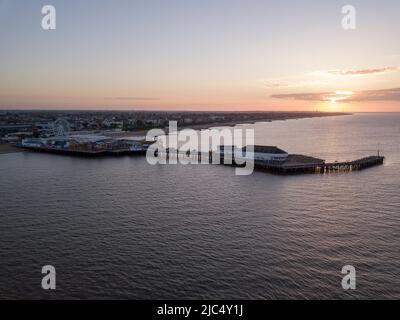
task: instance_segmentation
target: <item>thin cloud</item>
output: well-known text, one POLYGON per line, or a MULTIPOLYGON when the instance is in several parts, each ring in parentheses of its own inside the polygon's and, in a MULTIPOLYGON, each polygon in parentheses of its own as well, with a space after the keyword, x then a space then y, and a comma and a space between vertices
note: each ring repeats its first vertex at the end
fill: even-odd
POLYGON ((313 101, 325 101, 325 97, 333 93, 331 92, 323 92, 319 93, 303 93, 283 94, 279 94, 271 95, 272 98, 288 100, 292 100, 313 101))
POLYGON ((344 70, 329 70, 324 72, 328 74, 336 76, 358 76, 374 74, 387 73, 392 72, 396 72, 400 71, 400 68, 396 67, 384 67, 382 68, 364 69, 344 70))
POLYGON ((328 83, 324 81, 322 81, 318 79, 307 79, 306 80, 307 76, 302 79, 299 77, 295 78, 279 79, 275 81, 276 80, 264 80, 264 86, 269 89, 286 89, 291 88, 312 87, 318 87, 316 86, 322 87, 328 85, 328 83))
POLYGON ((135 97, 125 96, 122 96, 118 97, 106 97, 103 99, 107 100, 111 100, 128 101, 149 101, 160 100, 160 98, 150 97, 135 97))
POLYGON ((400 88, 390 88, 392 89, 369 90, 365 91, 351 92, 340 91, 330 92, 299 93, 287 94, 279 94, 273 95, 270 97, 277 99, 291 100, 312 101, 317 101, 324 102, 331 101, 354 102, 382 101, 400 101, 400 88))
POLYGON ((280 78, 270 79, 261 79, 265 87, 269 89, 276 89, 303 88, 307 87, 314 88, 317 86, 321 88, 324 87, 331 86, 332 79, 326 76, 342 77, 345 78, 384 74, 391 73, 400 72, 400 67, 395 67, 391 66, 389 67, 376 68, 356 69, 347 69, 327 70, 323 70, 313 71, 302 75, 298 75, 280 78))
POLYGON ((368 101, 400 101, 400 88, 394 88, 390 89, 385 89, 377 90, 363 91, 358 93, 353 96, 350 97, 349 101, 355 102, 368 101))

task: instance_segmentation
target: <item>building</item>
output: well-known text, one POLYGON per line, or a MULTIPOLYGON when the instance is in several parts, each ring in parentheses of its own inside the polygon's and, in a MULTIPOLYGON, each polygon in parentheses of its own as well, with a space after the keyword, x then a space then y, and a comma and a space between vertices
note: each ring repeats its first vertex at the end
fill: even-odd
POLYGON ((223 157, 231 157, 236 159, 241 158, 241 159, 245 158, 251 160, 257 161, 272 162, 270 161, 277 162, 282 162, 286 161, 289 156, 287 152, 275 146, 267 146, 255 145, 253 150, 250 150, 248 147, 238 148, 234 146, 219 146, 217 152, 223 157))
POLYGON ((69 149, 76 151, 82 151, 91 152, 96 151, 111 150, 114 148, 113 144, 114 140, 106 136, 99 135, 93 134, 81 134, 77 135, 71 135, 68 137, 69 143, 69 149))
POLYGON ((17 125, 19 124, 14 124, 12 125, 0 125, 0 136, 1 136, 12 133, 23 132, 32 132, 32 130, 33 126, 30 124, 26 124, 17 125))
POLYGON ((275 161, 284 162, 288 157, 289 156, 287 152, 275 146, 265 146, 255 145, 254 148, 253 152, 249 150, 250 151, 247 151, 248 147, 244 147, 242 150, 244 155, 248 158, 254 159, 256 161, 275 161))
POLYGON ((23 139, 21 143, 21 144, 23 147, 32 148, 41 148, 45 147, 46 141, 46 140, 38 138, 30 138, 28 139, 23 139))

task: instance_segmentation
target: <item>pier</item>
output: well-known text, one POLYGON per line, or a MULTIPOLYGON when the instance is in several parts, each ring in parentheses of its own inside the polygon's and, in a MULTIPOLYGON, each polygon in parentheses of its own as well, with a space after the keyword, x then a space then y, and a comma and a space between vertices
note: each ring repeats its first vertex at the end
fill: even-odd
MULTIPOLYGON (((285 161, 254 161, 254 167, 256 170, 265 171, 270 173, 287 175, 304 174, 326 174, 338 172, 347 172, 363 170, 369 168, 380 165, 383 165, 385 158, 384 156, 370 156, 351 161, 335 162, 327 163, 325 160, 305 155, 289 154, 285 161)), ((182 157, 183 156, 193 159, 200 163, 218 164, 232 166, 238 166, 234 160, 225 162, 224 157, 217 153, 211 151, 207 152, 199 152, 195 150, 184 152, 178 152, 174 149, 174 156, 182 157)), ((164 150, 166 151, 158 155, 169 159, 171 156, 172 150, 164 150)))
MULTIPOLYGON (((333 162, 326 162, 325 160, 305 155, 291 154, 287 154, 283 161, 269 160, 254 160, 254 169, 276 174, 288 175, 303 174, 327 174, 339 172, 351 172, 365 169, 383 164, 385 157, 379 155, 375 156, 370 156, 351 161, 333 162)), ((175 156, 178 160, 183 158, 190 159, 190 163, 215 164, 234 166, 239 166, 231 154, 229 161, 225 161, 224 155, 214 151, 202 152, 195 150, 186 151, 184 152, 171 149, 167 149, 156 153, 157 157, 168 160, 175 156)), ((119 149, 95 151, 93 150, 89 151, 40 147, 25 147, 19 146, 24 149, 39 152, 51 153, 74 156, 87 157, 120 156, 146 155, 146 150, 135 150, 119 149)))
POLYGON ((318 167, 317 169, 321 173, 341 172, 345 172, 361 170, 369 168, 375 166, 384 164, 384 156, 371 156, 352 161, 340 162, 326 163, 323 165, 318 167))
POLYGON ((255 162, 255 168, 281 174, 294 174, 313 173, 326 174, 338 172, 347 172, 363 170, 379 165, 383 165, 385 157, 381 156, 371 156, 351 161, 333 162, 325 162, 324 160, 302 155, 289 155, 287 161, 279 164, 269 163, 255 162))
POLYGON ((312 157, 301 155, 289 155, 287 161, 280 164, 257 162, 255 162, 255 168, 279 174, 298 174, 313 173, 326 174, 338 172, 349 172, 362 170, 376 166, 383 165, 385 157, 381 156, 370 156, 352 161, 326 163, 324 160, 312 157))
POLYGON ((300 174, 313 173, 326 174, 338 172, 349 172, 362 170, 376 166, 383 165, 385 157, 381 156, 371 156, 351 161, 327 163, 323 160, 303 155, 289 155, 288 160, 280 164, 274 164, 258 162, 255 162, 255 168, 279 174, 300 174))

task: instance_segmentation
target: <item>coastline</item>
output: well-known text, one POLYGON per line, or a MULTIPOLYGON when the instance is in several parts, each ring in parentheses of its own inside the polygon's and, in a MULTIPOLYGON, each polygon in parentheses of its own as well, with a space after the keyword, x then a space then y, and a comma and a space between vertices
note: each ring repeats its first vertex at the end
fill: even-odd
MULTIPOLYGON (((266 113, 265 117, 260 117, 259 119, 247 121, 241 121, 212 122, 201 124, 189 125, 182 125, 178 126, 179 130, 183 129, 204 130, 212 128, 229 127, 233 127, 237 125, 248 124, 253 124, 263 122, 283 121, 290 120, 297 120, 309 118, 316 118, 337 116, 341 116, 352 115, 352 113, 334 112, 330 113, 326 113, 320 112, 321 113, 291 112, 284 113, 276 112, 266 113)), ((129 131, 124 131, 110 135, 113 137, 120 137, 118 138, 137 136, 146 136, 147 132, 152 129, 169 129, 165 127, 157 128, 156 126, 155 128, 141 129, 129 131)))
POLYGON ((19 152, 23 152, 24 150, 20 148, 18 148, 8 144, 0 144, 0 155, 5 154, 15 153, 19 152))
MULTIPOLYGON (((338 116, 353 115, 350 113, 334 112, 330 113, 316 112, 267 112, 257 119, 232 121, 217 121, 199 124, 191 125, 190 124, 177 126, 179 130, 185 129, 202 130, 206 130, 211 128, 232 127, 243 124, 253 124, 263 122, 283 121, 290 120, 296 120, 310 118, 316 118, 338 116)), ((104 135, 113 138, 122 138, 145 137, 150 129, 161 129, 168 132, 168 127, 156 128, 148 128, 129 131, 113 132, 104 133, 104 135)), ((21 152, 25 151, 24 150, 9 144, 0 144, 0 155, 21 152)))

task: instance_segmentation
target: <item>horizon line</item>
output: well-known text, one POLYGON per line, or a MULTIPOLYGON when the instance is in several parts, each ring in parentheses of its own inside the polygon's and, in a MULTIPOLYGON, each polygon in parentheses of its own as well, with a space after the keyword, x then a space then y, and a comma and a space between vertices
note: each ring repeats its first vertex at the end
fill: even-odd
POLYGON ((0 112, 9 111, 84 111, 107 112, 111 112, 115 111, 122 112, 190 112, 207 113, 211 112, 230 113, 244 113, 242 112, 251 113, 261 112, 280 113, 284 112, 287 113, 339 113, 343 114, 358 113, 400 113, 400 111, 396 112, 357 112, 343 111, 303 110, 240 110, 228 110, 224 109, 214 110, 196 110, 168 109, 164 110, 160 109, 152 109, 148 110, 142 109, 90 109, 92 108, 84 109, 86 108, 78 109, 47 109, 33 108, 21 109, 17 108, 3 109, 0 108, 0 112))

